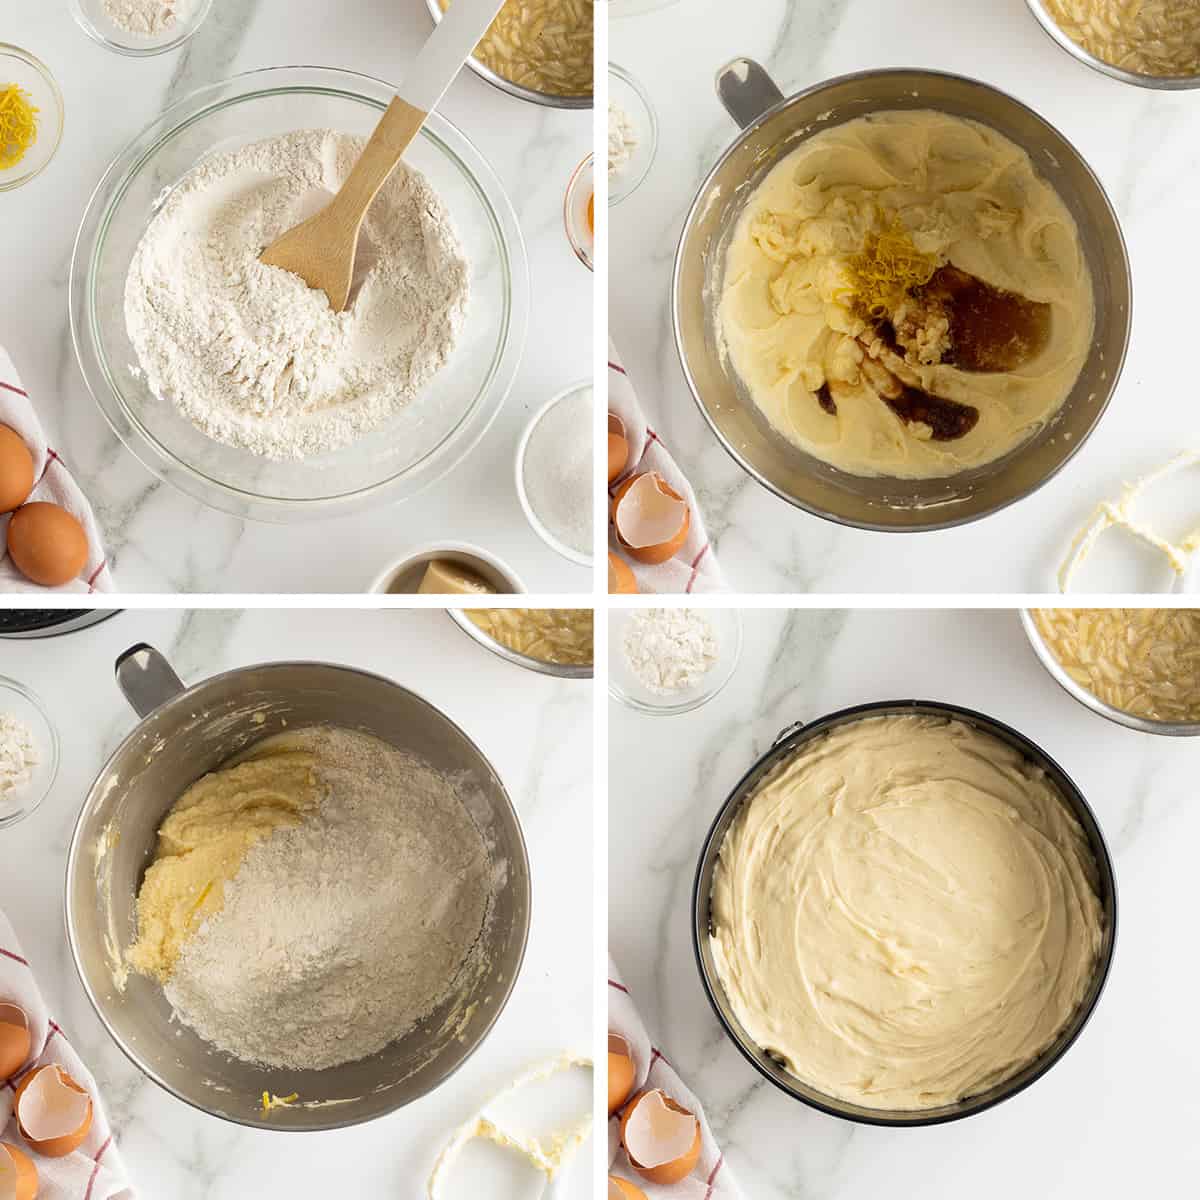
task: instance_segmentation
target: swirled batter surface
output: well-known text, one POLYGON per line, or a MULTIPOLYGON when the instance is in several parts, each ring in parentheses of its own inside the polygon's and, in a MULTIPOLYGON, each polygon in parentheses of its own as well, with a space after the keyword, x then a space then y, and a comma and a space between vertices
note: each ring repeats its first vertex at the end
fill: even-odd
MULTIPOLYGON (((911 478, 941 478, 997 460, 1038 432, 1065 403, 1089 351, 1094 323, 1093 288, 1075 222, 1054 188, 1038 174, 1027 152, 991 128, 937 111, 892 111, 859 118, 814 134, 772 168, 747 202, 728 245, 719 309, 720 333, 733 368, 772 427, 803 450, 851 474, 911 478), (914 296, 870 311, 853 265, 881 239, 903 238, 908 255, 927 258, 930 271, 957 271, 1037 306, 1045 327, 1030 357, 1009 370, 963 370, 947 352, 945 317, 937 298, 914 296), (901 381, 950 405, 890 405, 881 399, 880 366, 900 374, 901 381), (884 340, 895 353, 880 353, 880 321, 888 322, 884 340)), ((885 252, 871 269, 885 271, 897 262, 885 252)))
POLYGON ((1083 831, 1043 773, 1006 744, 961 722, 921 716, 871 718, 835 729, 777 768, 744 805, 722 844, 712 892, 712 949, 720 978, 739 1021, 758 1045, 782 1059, 791 1073, 826 1094, 867 1107, 910 1110, 937 1107, 979 1093, 1015 1074, 1048 1047, 1074 1014, 1094 974, 1103 928, 1096 867, 1083 831))

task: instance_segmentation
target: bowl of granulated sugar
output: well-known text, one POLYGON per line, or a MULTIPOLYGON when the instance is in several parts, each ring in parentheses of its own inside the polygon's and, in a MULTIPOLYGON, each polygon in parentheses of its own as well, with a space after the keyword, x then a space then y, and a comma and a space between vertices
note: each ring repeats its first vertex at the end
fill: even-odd
POLYGON ((590 566, 593 561, 594 474, 593 457, 593 388, 588 382, 575 383, 551 399, 533 417, 519 442, 516 458, 516 486, 521 505, 532 528, 545 543, 562 556, 579 565, 590 566))

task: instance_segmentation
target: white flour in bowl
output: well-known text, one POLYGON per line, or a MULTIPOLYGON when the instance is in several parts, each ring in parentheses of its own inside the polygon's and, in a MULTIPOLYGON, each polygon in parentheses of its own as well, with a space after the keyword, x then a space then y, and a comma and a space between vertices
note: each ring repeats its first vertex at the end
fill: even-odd
POLYGON ((307 130, 285 134, 206 158, 170 192, 136 249, 125 284, 126 327, 151 391, 168 399, 210 438, 273 459, 304 459, 350 444, 408 405, 449 359, 463 327, 469 299, 469 267, 445 206, 422 175, 402 163, 381 190, 364 221, 357 262, 359 282, 348 311, 334 314, 324 293, 310 288, 297 276, 257 260, 263 248, 312 213, 338 189, 362 150, 362 139, 326 130, 307 130))
POLYGON ((104 10, 107 17, 119 28, 127 33, 157 38, 166 35, 175 29, 180 19, 187 19, 196 0, 104 0, 104 10))
POLYGON ((423 762, 366 734, 322 727, 272 739, 276 746, 312 751, 317 784, 323 793, 318 812, 292 828, 277 830, 250 850, 224 894, 224 906, 185 943, 165 991, 178 1017, 216 1047, 244 1061, 297 1070, 322 1069, 367 1057, 403 1035, 447 996, 464 967, 478 958, 493 893, 493 863, 455 783, 423 762))
POLYGON ((0 801, 12 797, 29 784, 38 761, 38 757, 32 732, 26 723, 8 713, 0 713, 0 801))

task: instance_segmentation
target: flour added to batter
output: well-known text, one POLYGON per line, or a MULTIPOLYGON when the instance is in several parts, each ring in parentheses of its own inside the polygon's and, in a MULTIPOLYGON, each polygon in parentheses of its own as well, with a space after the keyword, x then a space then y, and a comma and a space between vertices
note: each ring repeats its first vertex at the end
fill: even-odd
POLYGON ((125 285, 126 327, 148 385, 212 439, 274 460, 304 459, 341 448, 379 427, 413 400, 451 357, 464 326, 470 293, 470 268, 446 207, 421 173, 402 163, 384 185, 365 218, 359 253, 360 282, 348 311, 333 313, 326 296, 287 271, 260 263, 259 252, 339 189, 361 151, 363 139, 327 130, 303 130, 207 156, 172 190, 146 231, 133 257, 125 285))
POLYGON ((272 737, 255 746, 248 758, 202 777, 174 804, 161 827, 158 846, 137 898, 138 938, 127 954, 131 967, 160 980, 178 1018, 216 1047, 244 1061, 297 1070, 323 1069, 371 1055, 404 1034, 451 994, 456 981, 480 953, 493 895, 493 870, 487 847, 452 781, 413 756, 366 734, 331 728, 315 728, 272 737))
POLYGON ((1093 288, 1076 224, 1058 193, 1038 174, 1026 151, 985 125, 933 111, 894 111, 859 118, 814 134, 775 165, 753 192, 729 240, 718 313, 720 335, 731 364, 755 403, 774 429, 803 450, 853 475, 911 478, 944 477, 1000 459, 1048 424, 1069 396, 1090 348, 1094 322, 1093 288))

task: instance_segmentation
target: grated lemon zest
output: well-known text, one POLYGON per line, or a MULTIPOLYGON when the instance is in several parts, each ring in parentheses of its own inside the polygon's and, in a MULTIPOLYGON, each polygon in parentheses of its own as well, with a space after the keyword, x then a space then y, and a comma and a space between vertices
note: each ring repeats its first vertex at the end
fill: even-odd
POLYGON ((15 84, 9 84, 0 94, 0 169, 8 169, 19 163, 36 140, 37 130, 36 114, 40 111, 30 103, 28 93, 15 84))
POLYGON ((877 232, 868 233, 861 250, 846 260, 854 303, 871 317, 880 318, 892 315, 912 290, 929 282, 939 265, 938 257, 920 252, 898 217, 893 217, 890 223, 877 232))

